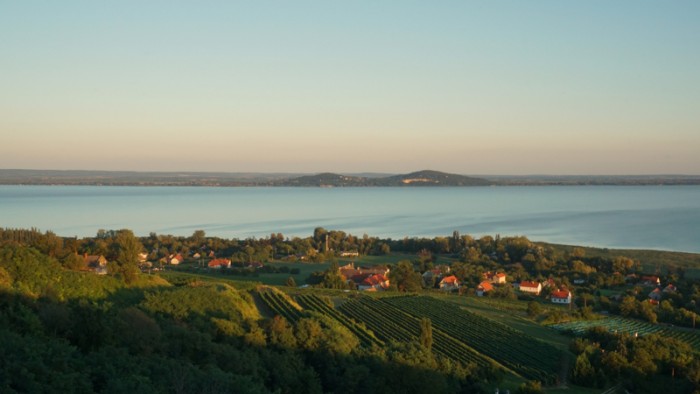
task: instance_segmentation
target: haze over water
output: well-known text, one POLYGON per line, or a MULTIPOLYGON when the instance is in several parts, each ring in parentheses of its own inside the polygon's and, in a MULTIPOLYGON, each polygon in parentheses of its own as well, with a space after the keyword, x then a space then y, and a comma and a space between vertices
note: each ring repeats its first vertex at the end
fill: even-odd
POLYGON ((344 231, 357 236, 367 235, 394 238, 451 235, 454 230, 475 236, 500 234, 504 236, 523 235, 535 241, 615 248, 659 249, 700 253, 700 186, 635 187, 631 186, 481 187, 446 188, 217 188, 195 187, 0 186, 0 227, 35 228, 53 231, 62 236, 94 236, 98 230, 128 228, 143 236, 153 232, 160 234, 189 235, 202 228, 208 235, 229 238, 265 237, 278 232, 290 237, 311 235, 315 227, 344 231))

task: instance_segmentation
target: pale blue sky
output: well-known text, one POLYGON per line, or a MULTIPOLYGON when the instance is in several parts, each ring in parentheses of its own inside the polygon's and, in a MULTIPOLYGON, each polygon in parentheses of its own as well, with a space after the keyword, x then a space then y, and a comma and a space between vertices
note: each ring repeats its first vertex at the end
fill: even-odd
POLYGON ((286 2, 102 1, 0 1, 0 168, 301 172, 403 172, 427 168, 467 174, 700 174, 700 1, 439 1, 290 1, 286 2))

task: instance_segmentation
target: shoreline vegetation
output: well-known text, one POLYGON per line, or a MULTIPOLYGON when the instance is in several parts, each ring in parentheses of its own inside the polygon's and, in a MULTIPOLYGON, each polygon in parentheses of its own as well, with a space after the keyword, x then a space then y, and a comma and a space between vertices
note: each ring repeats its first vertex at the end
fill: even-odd
POLYGON ((0 185, 132 186, 193 186, 216 187, 458 187, 481 186, 582 186, 590 185, 617 186, 700 185, 700 175, 540 175, 510 176, 506 175, 470 176, 427 170, 398 175, 372 173, 350 174, 324 173, 314 174, 292 173, 195 172, 170 172, 51 170, 0 169, 0 185))
POLYGON ((230 239, 209 236, 199 229, 190 236, 155 234, 139 238, 130 230, 101 230, 93 237, 61 237, 48 230, 0 228, 0 392, 311 392, 385 392, 486 393, 490 392, 586 394, 596 392, 697 392, 700 388, 700 332, 695 324, 700 316, 700 254, 599 249, 533 242, 524 237, 452 235, 429 238, 386 239, 365 235, 361 237, 320 227, 307 237, 286 237, 279 233, 262 238, 230 239))

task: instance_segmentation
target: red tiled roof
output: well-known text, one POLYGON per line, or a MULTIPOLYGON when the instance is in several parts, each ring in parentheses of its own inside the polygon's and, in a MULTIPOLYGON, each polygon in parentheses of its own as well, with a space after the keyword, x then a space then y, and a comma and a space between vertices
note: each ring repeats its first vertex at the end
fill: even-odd
POLYGON ((502 278, 500 277, 504 277, 507 275, 504 273, 498 273, 497 272, 496 277, 502 278))
POLYGON ((441 284, 456 284, 458 283, 458 279, 453 275, 452 275, 442 279, 441 284))
POLYGON ((373 275, 369 276, 362 281, 363 286, 364 285, 371 286, 380 285, 388 280, 386 278, 384 275, 380 274, 375 274, 373 275))
POLYGON ((493 290, 493 287, 490 282, 486 281, 484 281, 479 284, 478 289, 484 291, 489 291, 493 290))
POLYGON ((565 299, 569 297, 570 293, 568 290, 559 290, 551 293, 551 298, 565 299))
POLYGON ((219 259, 214 259, 210 261, 209 261, 208 265, 209 267, 226 266, 230 265, 230 260, 221 258, 219 259))
POLYGON ((523 281, 520 284, 520 288, 526 287, 527 288, 537 288, 541 285, 537 282, 523 281))

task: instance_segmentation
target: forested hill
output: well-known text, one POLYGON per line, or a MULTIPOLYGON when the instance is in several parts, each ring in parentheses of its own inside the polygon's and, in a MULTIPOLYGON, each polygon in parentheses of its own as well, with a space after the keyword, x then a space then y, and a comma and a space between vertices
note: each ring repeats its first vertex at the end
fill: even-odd
POLYGON ((277 185, 290 186, 317 186, 336 187, 371 186, 381 186, 385 187, 404 186, 485 186, 493 184, 484 179, 435 171, 424 170, 407 174, 373 178, 367 177, 348 176, 344 175, 329 173, 325 173, 309 176, 304 176, 288 180, 281 180, 276 182, 277 185))
POLYGON ((426 170, 403 175, 398 175, 380 179, 387 186, 485 186, 493 184, 489 181, 481 178, 470 177, 462 175, 441 172, 435 171, 426 170))

